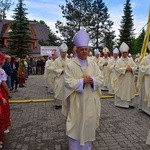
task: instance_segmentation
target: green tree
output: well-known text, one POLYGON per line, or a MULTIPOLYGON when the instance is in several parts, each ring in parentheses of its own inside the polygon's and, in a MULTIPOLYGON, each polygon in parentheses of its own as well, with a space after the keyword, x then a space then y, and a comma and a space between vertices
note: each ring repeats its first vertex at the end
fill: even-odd
POLYGON ((91 1, 89 0, 71 0, 73 1, 66 0, 66 5, 61 5, 60 7, 62 10, 63 17, 66 19, 66 23, 60 22, 62 21, 57 21, 57 23, 55 25, 57 29, 58 29, 62 36, 62 39, 66 42, 68 46, 70 51, 72 50, 74 45, 73 44, 72 39, 75 33, 83 26, 85 27, 87 23, 88 19, 86 19, 90 16, 87 16, 87 13, 88 11, 91 7, 91 1))
POLYGON ((44 22, 46 21, 41 20, 39 21, 35 20, 33 21, 41 24, 47 26, 49 30, 48 39, 49 40, 44 40, 42 39, 38 41, 41 46, 59 46, 61 43, 60 44, 61 40, 54 32, 53 33, 49 26, 44 22))
POLYGON ((2 17, 2 19, 5 19, 6 17, 6 10, 7 12, 14 3, 10 0, 0 0, 0 13, 2 17))
POLYGON ((121 29, 119 29, 120 33, 119 38, 119 45, 123 42, 127 43, 129 45, 130 49, 130 53, 133 53, 133 49, 131 48, 133 48, 132 43, 134 36, 134 31, 133 26, 134 28, 133 20, 132 9, 131 5, 130 0, 126 0, 126 2, 124 6, 124 15, 122 16, 121 25, 120 24, 121 29))
POLYGON ((12 32, 10 32, 10 39, 9 46, 10 50, 9 53, 15 55, 19 56, 17 57, 22 57, 27 54, 28 54, 30 46, 30 42, 31 38, 30 39, 29 23, 28 19, 26 17, 27 13, 26 12, 27 9, 24 6, 26 5, 23 2, 23 0, 18 0, 18 3, 14 11, 13 19, 14 17, 14 19, 11 24, 11 28, 12 32))
POLYGON ((89 23, 88 31, 90 31, 91 38, 92 42, 94 48, 99 48, 105 46, 107 46, 111 50, 114 44, 113 40, 115 36, 114 33, 114 31, 112 29, 113 23, 110 19, 110 15, 108 13, 108 9, 103 1, 104 0, 94 0, 92 4, 92 6, 89 12, 90 19, 88 25, 89 23))
POLYGON ((59 31, 66 42, 70 49, 71 51, 73 47, 72 39, 74 35, 81 27, 86 28, 86 29, 90 35, 92 44, 92 46, 98 48, 101 46, 109 46, 110 49, 110 46, 105 42, 104 44, 104 38, 106 38, 106 34, 110 34, 112 35, 108 37, 107 35, 107 40, 112 38, 113 37, 112 34, 114 34, 114 30, 113 32, 112 29, 113 22, 109 20, 109 16, 107 7, 105 5, 102 0, 93 0, 95 1, 89 0, 70 0, 72 1, 66 0, 66 5, 64 6, 63 4, 61 7, 63 16, 66 20, 66 22, 64 23, 60 21, 57 21, 56 26, 56 27, 59 31))
POLYGON ((60 44, 61 40, 57 35, 56 37, 56 33, 55 35, 50 29, 47 42, 49 44, 47 45, 54 46, 59 46, 61 43, 60 44))
POLYGON ((43 25, 47 25, 46 26, 48 25, 44 22, 46 21, 40 20, 41 21, 34 20, 34 22, 39 23, 43 25))
POLYGON ((38 41, 41 46, 59 46, 61 43, 60 44, 61 40, 61 39, 54 34, 50 29, 49 31, 48 40, 46 40, 46 41, 42 39, 38 41))
POLYGON ((143 29, 139 36, 133 40, 133 46, 134 54, 140 53, 141 51, 142 46, 143 44, 145 33, 144 27, 143 29))

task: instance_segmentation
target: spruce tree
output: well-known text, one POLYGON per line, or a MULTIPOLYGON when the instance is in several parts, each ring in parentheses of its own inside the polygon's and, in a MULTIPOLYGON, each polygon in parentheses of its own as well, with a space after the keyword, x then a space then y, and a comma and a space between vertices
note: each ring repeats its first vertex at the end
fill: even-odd
POLYGON ((133 52, 132 47, 132 42, 134 35, 134 31, 133 26, 134 28, 133 20, 132 9, 131 5, 130 0, 126 0, 126 2, 124 6, 124 15, 122 17, 120 28, 122 29, 119 29, 120 33, 119 38, 119 45, 123 42, 127 43, 129 45, 130 49, 130 53, 131 53, 133 52))
POLYGON ((14 20, 12 22, 10 27, 12 31, 10 33, 10 39, 9 46, 10 50, 9 53, 15 55, 19 57, 23 57, 24 55, 28 54, 30 46, 30 42, 31 38, 30 37, 29 26, 29 22, 27 18, 26 17, 27 13, 26 12, 27 9, 24 6, 26 5, 23 2, 23 0, 18 0, 18 3, 14 11, 14 17, 13 15, 14 20))

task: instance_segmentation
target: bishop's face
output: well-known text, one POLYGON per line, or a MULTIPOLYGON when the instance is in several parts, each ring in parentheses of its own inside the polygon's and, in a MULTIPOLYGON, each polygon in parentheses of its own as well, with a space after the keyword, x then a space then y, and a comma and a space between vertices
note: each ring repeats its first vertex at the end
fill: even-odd
POLYGON ((122 56, 123 58, 127 58, 128 56, 128 52, 122 52, 122 56))
POLYGON ((66 57, 66 53, 68 52, 60 52, 61 58, 65 58, 66 57))
POLYGON ((118 54, 116 53, 113 54, 114 59, 117 59, 118 58, 118 54))
POLYGON ((87 59, 87 58, 89 51, 89 47, 88 46, 84 46, 82 47, 78 47, 76 51, 78 58, 83 60, 87 59))

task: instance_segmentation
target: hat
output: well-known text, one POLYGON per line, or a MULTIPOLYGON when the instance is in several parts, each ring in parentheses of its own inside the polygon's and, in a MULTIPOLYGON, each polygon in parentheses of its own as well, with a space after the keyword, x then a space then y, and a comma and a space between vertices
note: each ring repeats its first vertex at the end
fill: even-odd
POLYGON ((120 49, 121 52, 128 52, 129 51, 129 47, 125 42, 121 42, 123 43, 121 44, 119 49, 120 49))
POLYGON ((116 48, 113 50, 113 54, 119 54, 119 50, 120 49, 116 48))
POLYGON ((59 48, 60 51, 63 52, 67 52, 68 50, 68 46, 64 43, 62 43, 59 48))
POLYGON ((94 52, 95 55, 100 54, 99 49, 95 49, 94 52))
POLYGON ((148 42, 148 48, 150 52, 150 42, 148 42))
POLYGON ((106 47, 103 48, 103 53, 106 54, 109 52, 109 49, 106 47))
POLYGON ((78 31, 73 38, 73 43, 74 43, 76 47, 87 46, 88 46, 90 38, 89 39, 89 34, 83 29, 82 29, 78 31))

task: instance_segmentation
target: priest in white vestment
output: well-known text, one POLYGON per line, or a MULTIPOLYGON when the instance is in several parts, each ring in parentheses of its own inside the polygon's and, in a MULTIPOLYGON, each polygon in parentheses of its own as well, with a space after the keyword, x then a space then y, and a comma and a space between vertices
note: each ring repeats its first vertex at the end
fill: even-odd
POLYGON ((82 30, 78 31, 75 36, 74 35, 73 41, 77 48, 76 53, 77 53, 77 57, 70 63, 68 65, 65 71, 64 80, 64 99, 62 107, 62 112, 66 117, 66 133, 68 137, 69 141, 69 150, 91 150, 91 142, 95 140, 95 134, 96 130, 99 125, 99 123, 101 108, 100 98, 101 94, 101 90, 100 88, 103 81, 103 77, 96 63, 88 57, 88 53, 89 49, 88 45, 89 41, 89 36, 86 32, 86 31, 82 29, 82 30))
POLYGON ((47 74, 48 88, 50 89, 48 89, 51 95, 52 94, 54 93, 54 85, 55 75, 53 69, 54 71, 54 64, 56 57, 55 53, 52 53, 51 60, 49 61, 49 65, 47 67, 47 72, 48 76, 47 74))
POLYGON ((63 97, 63 92, 64 88, 63 90, 64 83, 63 85, 64 81, 64 72, 66 68, 66 67, 70 61, 70 59, 66 56, 68 49, 67 45, 64 43, 63 42, 59 48, 60 52, 60 56, 56 59, 53 65, 53 71, 55 76, 54 83, 54 97, 56 101, 55 109, 57 109, 61 108, 62 101, 64 96, 63 97))
POLYGON ((119 52, 118 48, 115 48, 113 51, 113 58, 108 61, 108 65, 109 75, 108 90, 109 89, 108 93, 110 94, 114 94, 114 83, 116 76, 116 72, 115 67, 119 57, 119 52))
POLYGON ((95 49, 94 52, 94 54, 93 61, 97 63, 97 66, 100 60, 100 53, 99 49, 95 49))
POLYGON ((106 91, 104 90, 108 91, 109 74, 108 65, 107 67, 108 63, 108 62, 110 59, 108 56, 109 51, 107 47, 104 47, 103 49, 103 53, 104 55, 102 59, 101 58, 98 64, 98 65, 102 71, 104 78, 102 90, 103 90, 106 91))
POLYGON ((51 63, 51 51, 49 51, 48 54, 47 60, 45 64, 44 73, 44 78, 46 82, 46 85, 48 85, 48 73, 49 75, 47 68, 51 63))
POLYGON ((136 89, 135 86, 135 81, 134 72, 135 72, 137 67, 133 59, 129 58, 128 55, 129 46, 125 43, 123 42, 120 47, 121 55, 122 55, 121 58, 117 61, 115 69, 116 69, 116 76, 117 74, 115 81, 115 90, 115 106, 127 108, 132 107, 134 107, 134 101, 136 89))
MULTIPOLYGON (((139 109, 140 109, 150 115, 150 54, 144 57, 139 65, 139 72, 138 77, 137 86, 139 90, 139 109)), ((149 52, 150 50, 150 43, 149 41, 148 46, 149 52)))

